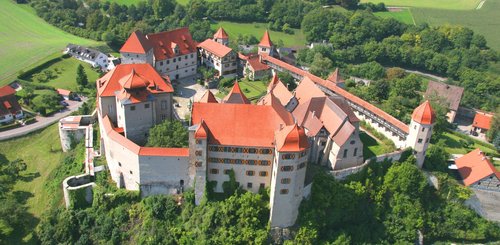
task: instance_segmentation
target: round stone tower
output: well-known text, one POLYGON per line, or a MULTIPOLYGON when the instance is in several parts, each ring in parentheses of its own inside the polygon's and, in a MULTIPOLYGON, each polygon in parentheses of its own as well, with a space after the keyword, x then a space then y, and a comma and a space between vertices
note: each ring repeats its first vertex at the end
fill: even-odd
POLYGON ((414 110, 410 124, 409 134, 406 141, 406 147, 412 147, 414 151, 413 152, 418 164, 419 168, 422 168, 425 158, 426 151, 428 147, 432 133, 432 128, 435 122, 436 118, 435 114, 433 110, 429 101, 426 101, 423 103, 414 110))

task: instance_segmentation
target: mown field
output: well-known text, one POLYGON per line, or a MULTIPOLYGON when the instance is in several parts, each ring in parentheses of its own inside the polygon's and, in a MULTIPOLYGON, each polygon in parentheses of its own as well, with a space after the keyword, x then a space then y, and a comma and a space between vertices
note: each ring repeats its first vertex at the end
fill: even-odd
MULTIPOLYGON (((135 4, 142 1, 146 1, 144 0, 110 0, 111 2, 115 2, 119 4, 123 4, 128 5, 135 4)), ((186 4, 190 1, 188 0, 175 0, 179 3, 183 5, 188 5, 186 4)), ((219 0, 217 0, 205 0, 208 2, 215 2, 219 0)))
POLYGON ((404 8, 399 11, 376 12, 375 11, 374 15, 384 18, 393 18, 399 21, 410 25, 414 25, 415 24, 410 8, 404 8))
POLYGON ((411 10, 417 24, 425 23, 426 22, 433 26, 448 24, 455 25, 461 25, 470 28, 476 32, 484 35, 487 40, 490 47, 500 51, 500 0, 486 0, 481 9, 477 10, 444 10, 424 8, 412 8, 411 10))
POLYGON ((16 76, 18 72, 54 53, 62 51, 68 43, 74 43, 89 46, 96 46, 102 44, 98 42, 78 37, 65 32, 49 24, 37 16, 31 8, 27 5, 19 5, 10 0, 0 0, 0 37, 0 85, 7 84, 16 76))
MULTIPOLYGON (((247 34, 254 35, 259 41, 267 28, 267 23, 240 23, 232 22, 222 21, 211 25, 215 33, 219 26, 223 27, 230 37, 232 39, 236 39, 239 34, 243 35, 247 34)), ((295 33, 293 35, 287 34, 283 32, 278 32, 270 31, 270 36, 273 42, 278 42, 278 40, 282 40, 285 46, 302 46, 306 44, 305 36, 300 29, 294 29, 295 33)))
POLYGON ((367 2, 371 2, 376 3, 383 2, 387 6, 398 6, 413 7, 430 8, 441 9, 462 10, 466 10, 475 9, 481 0, 361 0, 362 3, 367 2))

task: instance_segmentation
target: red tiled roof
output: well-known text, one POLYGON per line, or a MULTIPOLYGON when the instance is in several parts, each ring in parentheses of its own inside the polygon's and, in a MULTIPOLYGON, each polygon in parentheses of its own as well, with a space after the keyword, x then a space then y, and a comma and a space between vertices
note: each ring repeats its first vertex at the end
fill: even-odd
POLYGON ((473 125, 473 127, 475 127, 488 130, 491 128, 491 123, 493 116, 493 115, 482 112, 477 112, 474 118, 473 125))
MULTIPOLYGON (((293 97, 293 95, 285 86, 281 81, 277 80, 277 83, 273 86, 268 86, 268 88, 271 87, 271 89, 259 102, 259 104, 261 104, 265 105, 270 103, 271 95, 272 95, 278 99, 281 104, 281 105, 286 106, 290 101, 293 97)), ((270 85, 272 85, 273 81, 271 81, 270 85)))
POLYGON ((405 124, 382 110, 358 97, 335 85, 303 70, 280 60, 265 54, 262 55, 263 60, 267 61, 281 67, 285 69, 301 76, 310 78, 313 82, 326 88, 337 94, 358 105, 377 115, 406 133, 409 133, 409 127, 405 124))
POLYGON ((155 69, 151 65, 147 64, 120 64, 112 70, 96 81, 97 84, 98 94, 101 97, 114 97, 116 91, 121 91, 122 89, 120 82, 123 78, 129 77, 134 69, 135 74, 141 77, 141 79, 147 80, 149 84, 148 90, 152 93, 170 93, 174 91, 172 86, 169 80, 161 77, 155 69))
POLYGON ((215 41, 211 39, 208 39, 197 45, 199 46, 196 47, 206 50, 211 53, 215 54, 218 57, 223 57, 229 54, 232 50, 232 49, 215 41))
POLYGON ((11 109, 12 107, 12 106, 9 101, 4 101, 3 103, 6 109, 11 109))
POLYGON ((194 137, 197 139, 206 139, 208 136, 206 125, 202 118, 201 123, 199 123, 197 128, 194 134, 194 137))
POLYGON ((283 152, 298 152, 306 150, 309 146, 308 139, 303 128, 298 126, 297 124, 293 124, 295 125, 286 126, 276 133, 276 143, 278 151, 283 152))
POLYGON ((435 122, 436 118, 435 114, 433 110, 429 101, 427 100, 416 108, 413 112, 412 116, 412 120, 413 120, 418 123, 425 124, 432 124, 435 122))
POLYGON ((327 80, 332 82, 336 84, 337 83, 341 83, 345 81, 340 77, 339 69, 337 67, 334 72, 331 73, 327 79, 327 80))
POLYGON ((139 151, 138 155, 143 156, 154 156, 173 157, 188 157, 189 155, 189 148, 172 148, 152 147, 141 147, 139 151))
POLYGON ((151 43, 149 41, 143 33, 139 31, 134 31, 127 40, 120 50, 120 52, 135 53, 142 54, 146 54, 152 47, 151 43))
POLYGON ((270 38, 269 32, 266 30, 259 44, 259 46, 267 47, 269 48, 273 46, 273 44, 270 38))
POLYGON ((127 89, 135 89, 148 87, 150 83, 149 81, 139 74, 136 73, 134 69, 132 69, 130 73, 119 80, 120 85, 124 88, 127 89))
POLYGON ((229 38, 228 34, 225 31, 221 26, 216 33, 215 33, 213 37, 218 39, 225 39, 229 38))
POLYGON ((269 84, 268 85, 267 89, 268 93, 270 91, 274 88, 274 86, 280 82, 280 80, 276 73, 274 73, 272 78, 269 84))
POLYGON ((444 98, 449 105, 448 105, 451 110, 457 111, 460 104, 461 98, 463 94, 464 90, 462 87, 460 87, 430 80, 429 80, 425 94, 425 96, 428 100, 432 95, 436 95, 444 98))
POLYGON ((267 65, 261 62, 259 57, 257 56, 248 56, 247 59, 246 59, 251 68, 255 71, 267 70, 271 68, 267 65))
POLYGON ((462 176, 463 182, 466 186, 473 184, 482 179, 489 176, 495 174, 499 178, 499 173, 492 164, 489 160, 480 149, 477 149, 457 159, 456 159, 455 163, 461 176, 462 176))
POLYGON ((304 77, 301 81, 297 87, 295 91, 295 96, 300 104, 304 103, 315 97, 325 97, 325 93, 321 91, 309 77, 304 77))
POLYGON ((200 99, 198 102, 209 103, 218 103, 217 99, 216 98, 210 90, 207 90, 204 94, 200 99))
POLYGON ((195 101, 192 108, 192 125, 199 124, 202 119, 207 126, 209 144, 213 144, 237 146, 274 147, 274 134, 280 127, 293 124, 293 117, 280 105, 270 106, 247 104, 200 103, 195 101))
POLYGON ((223 103, 243 104, 250 104, 250 102, 241 90, 237 81, 235 81, 235 82, 232 89, 228 95, 223 99, 223 103))
POLYGON ((64 96, 69 96, 71 93, 71 91, 64 89, 56 89, 58 94, 64 96))
POLYGON ((184 55, 193 53, 197 52, 197 43, 193 40, 188 28, 187 27, 159 33, 149 34, 146 36, 154 48, 154 55, 157 60, 163 60, 173 58, 177 56, 184 55), (180 54, 176 55, 172 49, 173 45, 177 45, 180 54))
POLYGON ((133 103, 131 104, 142 102, 147 102, 150 97, 151 93, 149 90, 145 89, 134 89, 132 90, 122 89, 119 94, 115 96, 120 100, 128 100, 128 103, 133 103))
POLYGON ((14 95, 16 92, 13 88, 8 85, 1 87, 0 90, 0 97, 2 97, 10 95, 14 95))

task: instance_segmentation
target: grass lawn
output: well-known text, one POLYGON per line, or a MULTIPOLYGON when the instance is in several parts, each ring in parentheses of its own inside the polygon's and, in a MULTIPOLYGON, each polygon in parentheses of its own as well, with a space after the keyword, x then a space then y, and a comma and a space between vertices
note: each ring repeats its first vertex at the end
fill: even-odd
POLYGON ((455 25, 461 25, 469 28, 480 34, 484 35, 490 47, 499 51, 500 51, 500 26, 500 0, 487 0, 479 10, 443 10, 423 8, 412 8, 411 11, 417 24, 425 23, 426 22, 433 26, 448 24, 455 25))
POLYGON ((386 6, 395 6, 416 7, 441 9, 465 10, 475 9, 481 0, 361 0, 362 3, 369 2, 377 3, 384 2, 386 6))
POLYGON ((393 18, 399 21, 410 25, 414 25, 415 24, 410 8, 405 8, 400 11, 389 12, 391 11, 383 12, 375 12, 374 15, 384 18, 393 18))
MULTIPOLYGON (((239 23, 233 22, 221 21, 215 24, 212 24, 212 28, 215 32, 221 25, 232 39, 236 39, 239 34, 243 35, 248 34, 254 35, 259 41, 261 39, 264 33, 267 28, 267 23, 239 23)), ((305 36, 300 29, 294 29, 295 33, 293 35, 287 34, 283 32, 279 32, 269 31, 271 39, 275 44, 278 40, 282 40, 285 46, 305 46, 306 42, 305 36)))
MULTIPOLYGON (((241 89, 244 94, 251 102, 255 102, 259 99, 266 93, 268 81, 249 81, 245 80, 243 81, 239 81, 239 84, 241 89)), ((231 88, 227 88, 223 91, 224 90, 220 90, 215 96, 221 99, 222 99, 228 94, 232 87, 231 88)))
MULTIPOLYGON (((44 184, 49 181, 49 174, 58 167, 63 156, 63 152, 61 150, 58 132, 58 125, 55 124, 41 131, 21 138, 0 142, 0 153, 10 160, 14 160, 18 158, 23 159, 27 165, 27 170, 21 180, 17 182, 14 188, 18 195, 22 197, 26 204, 28 211, 32 216, 27 219, 29 230, 33 230, 37 224, 41 215, 47 210, 51 201, 44 184)), ((16 239, 21 239, 22 235, 18 233, 16 239)), ((20 241, 12 241, 12 244, 20 244, 20 241)), ((28 241, 31 235, 30 234, 26 238, 28 241)))
POLYGON ((379 141, 362 131, 360 131, 360 138, 363 144, 363 154, 364 160, 386 153, 388 153, 386 149, 389 149, 379 141))
POLYGON ((82 45, 91 46, 103 45, 102 43, 78 37, 65 32, 49 24, 37 16, 32 8, 27 5, 19 5, 10 0, 0 0, 0 24, 0 48, 0 86, 9 83, 17 74, 17 72, 39 61, 52 54, 63 50, 68 43, 74 43, 82 45))
POLYGON ((50 86, 56 88, 61 88, 70 90, 75 91, 77 87, 76 78, 76 73, 78 65, 82 64, 84 68, 88 78, 89 83, 93 83, 95 81, 99 78, 99 73, 92 69, 92 68, 89 64, 70 57, 71 58, 63 58, 62 61, 52 64, 43 70, 51 70, 57 77, 45 83, 42 83, 36 80, 32 77, 27 80, 35 84, 40 84, 50 86))
MULTIPOLYGON (((146 0, 111 0, 111 2, 115 2, 119 4, 128 5, 136 4, 141 1, 143 2, 146 0)), ((176 0, 179 4, 186 5, 190 1, 188 0, 176 0)), ((206 0, 206 2, 216 2, 219 0, 206 0)))
POLYGON ((489 153, 496 154, 496 151, 494 149, 483 146, 476 143, 468 149, 462 146, 462 145, 459 140, 464 140, 466 139, 460 136, 462 135, 454 134, 453 134, 449 132, 445 132, 442 138, 445 140, 446 150, 448 152, 451 154, 465 154, 477 148, 479 148, 484 152, 489 153))

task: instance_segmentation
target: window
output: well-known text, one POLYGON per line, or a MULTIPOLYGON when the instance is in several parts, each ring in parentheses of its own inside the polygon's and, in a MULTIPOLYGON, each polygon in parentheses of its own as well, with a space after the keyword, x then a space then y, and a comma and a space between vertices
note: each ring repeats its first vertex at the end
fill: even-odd
POLYGON ((120 168, 122 165, 119 161, 118 164, 120 168))
POLYGON ((176 58, 174 58, 173 60, 174 64, 176 62, 176 58))
POLYGON ((301 169, 305 167, 306 166, 306 162, 303 162, 299 164, 297 168, 297 169, 301 169))
POLYGON ((419 144, 423 142, 424 141, 420 138, 419 137, 418 142, 419 144))
POLYGON ((202 141, 198 139, 194 142, 196 142, 196 144, 202 144, 202 141))
POLYGON ((166 64, 170 64, 170 60, 168 60, 167 59, 166 64))
POLYGON ((416 125, 414 125, 414 129, 416 129, 416 125))
POLYGON ((210 173, 213 174, 218 174, 219 172, 219 170, 214 168, 212 169, 210 169, 210 173))
POLYGON ((178 59, 179 63, 182 59, 182 57, 179 57, 178 59))
POLYGON ((262 51, 266 51, 266 48, 262 48, 262 51))
POLYGON ((348 149, 345 149, 343 154, 343 158, 346 158, 347 157, 348 149))
POLYGON ((150 108, 150 104, 145 104, 144 107, 146 109, 150 108))
POLYGON ((255 172, 252 170, 248 170, 250 171, 246 171, 246 175, 249 176, 254 176, 255 172))
POLYGON ((161 108, 162 110, 167 109, 167 101, 166 100, 162 100, 161 103, 161 108))
POLYGON ((248 184, 247 182, 247 188, 250 189, 254 186, 253 185, 250 181, 248 184))
POLYGON ((264 183, 260 183, 260 184, 259 188, 262 189, 266 188, 265 187, 265 184, 264 183))
POLYGON ((282 178, 280 182, 282 183, 280 184, 290 184, 291 180, 290 178, 282 178))
POLYGON ((200 161, 196 161, 195 163, 195 167, 202 167, 202 162, 200 161))
POLYGON ((193 54, 190 55, 192 59, 194 56, 193 54))
POLYGON ((307 155, 307 151, 304 151, 300 152, 300 158, 301 158, 307 155))
POLYGON ((260 163, 260 165, 265 166, 269 166, 270 165, 270 161, 268 160, 261 160, 260 163))
POLYGON ((236 159, 234 160, 235 164, 243 164, 243 160, 240 159, 236 159))
POLYGON ((426 131, 425 130, 424 126, 423 128, 422 126, 422 132, 426 131))
POLYGON ((129 172, 132 176, 133 173, 131 169, 129 172))
POLYGON ((229 174, 231 170, 229 169, 225 169, 224 172, 225 175, 229 175, 229 174))
POLYGON ((160 66, 163 66, 163 61, 161 61, 160 64, 160 66))
POLYGON ((295 159, 295 154, 291 153, 286 153, 288 154, 283 154, 282 157, 283 160, 295 159))
POLYGON ((136 110, 135 109, 135 106, 131 106, 130 109, 132 111, 136 110))
POLYGON ((202 151, 201 150, 197 150, 196 152, 195 150, 195 155, 197 156, 201 156, 202 155, 202 151))
POLYGON ((260 171, 259 174, 259 176, 264 177, 265 177, 269 174, 268 173, 267 171, 260 171))
POLYGON ((280 192, 280 194, 284 195, 288 194, 289 190, 287 189, 281 189, 280 192))
POLYGON ((256 160, 248 160, 247 163, 249 165, 255 165, 256 164, 256 160))
POLYGON ((357 156, 357 148, 355 148, 354 151, 353 156, 357 156))
POLYGON ((279 169, 281 169, 281 171, 286 172, 293 171, 293 166, 283 166, 279 169))
POLYGON ((353 140, 351 141, 350 142, 351 145, 355 144, 355 140, 353 140))
POLYGON ((326 145, 326 141, 322 141, 324 142, 321 142, 321 146, 325 146, 326 145))

